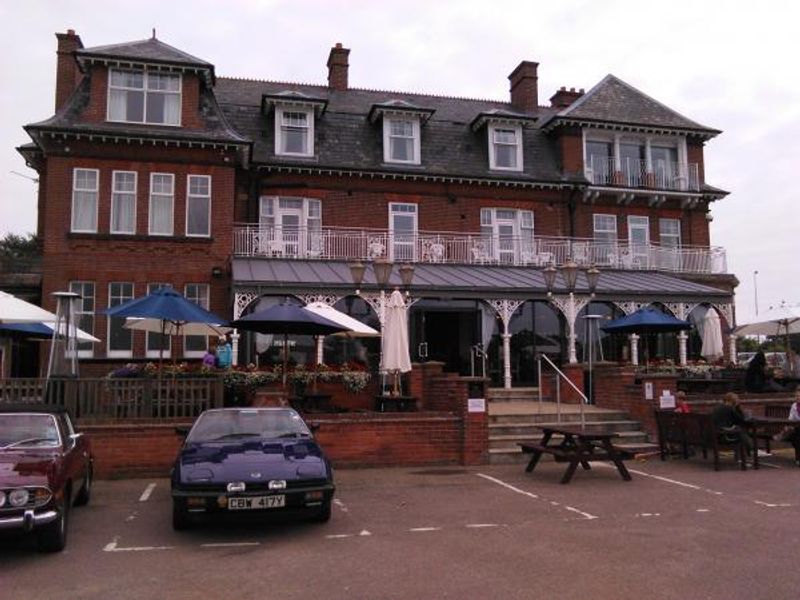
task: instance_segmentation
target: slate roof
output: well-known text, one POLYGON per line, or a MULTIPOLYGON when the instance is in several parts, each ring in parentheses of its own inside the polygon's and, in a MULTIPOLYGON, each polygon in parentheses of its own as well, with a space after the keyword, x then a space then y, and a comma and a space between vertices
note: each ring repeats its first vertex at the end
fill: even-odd
POLYGON ((154 62, 175 65, 201 67, 213 71, 212 64, 167 44, 155 38, 144 40, 78 49, 75 53, 79 61, 87 57, 100 57, 122 59, 127 59, 133 61, 154 62))
MULTIPOLYGON (((524 297, 547 293, 542 270, 530 267, 435 264, 417 263, 414 270, 413 289, 418 294, 441 292, 448 297, 485 298, 488 292, 524 297)), ((258 285, 278 291, 294 292, 303 288, 326 289, 354 289, 347 262, 235 258, 232 262, 233 283, 241 285, 258 285)), ((661 300, 682 298, 702 300, 730 298, 730 294, 720 289, 684 280, 662 273, 643 271, 604 270, 598 282, 596 293, 600 298, 604 294, 661 300)), ((374 289, 376 285, 372 271, 367 269, 361 289, 374 289)), ((576 287, 578 292, 588 293, 587 281, 580 273, 576 287)), ((401 281, 395 268, 389 281, 390 286, 399 286, 401 281)), ((560 277, 556 282, 556 291, 564 287, 560 277)))
POLYGON ((611 74, 609 74, 595 86, 575 102, 552 117, 552 120, 572 119, 647 126, 681 130, 697 131, 712 137, 721 131, 700 124, 687 118, 611 74))
POLYGON ((145 124, 108 122, 88 123, 80 120, 80 116, 88 104, 91 84, 89 75, 85 76, 68 101, 60 111, 48 119, 25 126, 26 131, 33 133, 37 131, 53 131, 127 137, 141 137, 162 139, 239 144, 248 144, 248 140, 238 134, 227 122, 212 92, 206 88, 201 89, 200 100, 201 108, 200 112, 203 123, 202 129, 193 129, 145 124))
POLYGON ((238 79, 219 77, 215 89, 215 94, 225 115, 233 127, 242 135, 254 141, 253 162, 274 165, 299 165, 323 168, 368 171, 408 173, 474 178, 560 183, 564 181, 558 167, 555 143, 537 127, 524 128, 524 172, 493 171, 489 168, 488 149, 485 130, 473 132, 469 125, 479 114, 499 111, 504 114, 518 114, 508 102, 359 89, 335 90, 319 85, 238 79), (315 122, 315 158, 280 157, 274 154, 274 113, 261 113, 262 97, 266 95, 274 96, 288 92, 295 92, 328 101, 325 114, 315 122), (383 136, 381 123, 370 123, 368 117, 372 106, 405 103, 435 111, 421 129, 422 162, 419 166, 385 164, 383 160, 383 136))

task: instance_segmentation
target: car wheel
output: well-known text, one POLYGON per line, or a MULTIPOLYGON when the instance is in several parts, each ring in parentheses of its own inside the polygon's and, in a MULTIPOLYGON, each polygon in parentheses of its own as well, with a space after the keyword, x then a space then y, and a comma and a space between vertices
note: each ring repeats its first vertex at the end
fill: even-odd
POLYGON ((190 528, 192 524, 191 520, 186 510, 184 503, 176 499, 173 500, 172 523, 173 529, 176 531, 182 531, 190 528))
POLYGON ((83 485, 79 491, 74 503, 77 506, 82 506, 89 503, 91 495, 91 488, 93 480, 93 466, 91 462, 87 466, 86 476, 83 485))
POLYGON ((54 521, 42 527, 38 533, 37 544, 39 551, 44 552, 60 552, 65 548, 67 539, 67 528, 69 509, 69 502, 63 499, 61 505, 56 508, 59 517, 54 521))
POLYGON ((317 522, 327 522, 330 520, 332 512, 332 499, 325 499, 315 515, 314 514, 313 520, 317 522))

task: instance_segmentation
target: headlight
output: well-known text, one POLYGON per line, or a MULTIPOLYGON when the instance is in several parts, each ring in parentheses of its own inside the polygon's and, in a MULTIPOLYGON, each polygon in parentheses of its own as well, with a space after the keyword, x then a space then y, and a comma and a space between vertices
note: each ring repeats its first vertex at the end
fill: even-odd
POLYGON ((0 507, 3 507, 5 504, 6 500, 6 496, 5 492, 1 491, 0 492, 0 507))
POLYGON ((20 488, 12 491, 8 494, 8 498, 11 506, 15 507, 19 507, 23 506, 28 502, 29 498, 29 493, 27 489, 20 488))

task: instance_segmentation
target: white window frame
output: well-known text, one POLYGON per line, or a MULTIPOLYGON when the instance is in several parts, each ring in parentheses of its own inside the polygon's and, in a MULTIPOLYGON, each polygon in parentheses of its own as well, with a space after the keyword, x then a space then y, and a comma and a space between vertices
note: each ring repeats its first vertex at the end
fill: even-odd
POLYGON ((414 203, 391 202, 388 207, 389 235, 390 244, 388 250, 388 260, 417 261, 417 241, 419 233, 418 220, 418 205, 414 203), (413 226, 412 241, 395 241, 395 229, 394 216, 395 214, 404 216, 413 215, 413 226), (396 251, 398 246, 403 247, 411 246, 411 256, 406 256, 396 257, 396 251))
POLYGON ((667 247, 679 249, 681 248, 682 243, 681 220, 676 218, 659 218, 659 244, 663 247, 667 247), (663 225, 667 224, 668 223, 676 226, 675 233, 664 232, 663 225), (677 241, 674 245, 665 246, 664 242, 664 238, 670 238, 677 241))
MULTIPOLYGON (((510 171, 519 172, 523 170, 522 128, 521 125, 497 123, 490 123, 488 126, 488 145, 490 169, 495 170, 510 171), (515 132, 516 145, 516 166, 513 167, 501 166, 496 163, 495 154, 495 146, 494 135, 497 130, 511 130, 515 132)), ((506 146, 511 144, 502 144, 506 146)))
POLYGON ((136 232, 137 220, 138 176, 137 172, 133 171, 112 170, 112 176, 110 217, 109 230, 111 234, 120 235, 134 235, 136 232), (127 195, 133 193, 133 230, 114 230, 115 215, 115 194, 123 194, 127 195), (132 174, 134 186, 133 192, 116 190, 117 175, 125 175, 132 174))
POLYGON ((318 257, 323 251, 322 234, 322 214, 321 201, 315 198, 286 196, 260 196, 259 201, 259 234, 256 250, 271 256, 284 255, 318 257), (282 215, 300 210, 300 221, 299 230, 296 234, 284 233, 282 225, 282 215), (291 208, 281 208, 281 199, 301 201, 301 207, 291 208))
MULTIPOLYGON (((96 320, 96 286, 95 281, 77 280, 75 281, 70 281, 68 288, 70 292, 77 293, 82 297, 74 302, 75 309, 74 312, 75 324, 81 329, 94 336, 96 320), (92 326, 87 328, 81 325, 81 317, 84 315, 91 315, 92 321, 92 326), (92 310, 86 310, 84 306, 84 301, 91 297, 92 305, 92 310), (85 294, 86 289, 91 287, 91 296, 85 294)), ((79 343, 77 354, 78 358, 92 358, 94 355, 94 346, 92 342, 79 343)))
POLYGON ((315 139, 315 113, 313 109, 307 108, 286 106, 284 107, 276 107, 275 112, 275 154, 281 156, 313 157, 315 149, 314 141, 315 139), (284 113, 302 113, 306 114, 307 123, 306 134, 306 142, 307 152, 303 153, 291 152, 283 151, 283 117, 284 113))
POLYGON ((510 264, 529 263, 534 261, 535 237, 535 215, 533 211, 518 208, 496 207, 487 207, 480 210, 481 237, 487 246, 483 250, 494 260, 500 261, 502 256, 511 256, 513 261, 504 260, 502 264, 510 264), (500 231, 500 225, 512 225, 512 250, 506 246, 505 235, 501 240, 500 231), (498 217, 498 211, 515 213, 513 217, 498 217))
POLYGON ((383 118, 383 136, 384 162, 388 163, 407 164, 421 164, 421 154, 420 123, 419 118, 411 117, 395 117, 387 116, 383 118), (392 124, 400 122, 411 124, 412 130, 412 149, 413 155, 410 160, 401 160, 393 158, 391 154, 392 146, 391 144, 392 138, 407 139, 410 138, 393 135, 391 130, 392 124))
POLYGON ((186 237, 194 237, 207 238, 211 237, 212 192, 212 177, 209 175, 201 175, 192 174, 187 175, 186 184, 185 224, 186 237), (189 207, 192 198, 208 198, 207 233, 189 233, 189 207), (191 193, 191 178, 204 178, 208 180, 208 196, 203 196, 191 193))
POLYGON ((100 174, 99 169, 73 168, 73 175, 72 197, 71 214, 71 223, 70 231, 76 233, 97 233, 99 196, 99 184, 100 174), (94 193, 94 228, 90 229, 75 229, 75 214, 76 192, 87 193, 94 193), (93 189, 89 188, 77 188, 77 176, 78 172, 90 172, 94 173, 95 179, 95 185, 93 189))
MULTIPOLYGON (((113 350, 110 348, 111 338, 111 323, 112 319, 117 317, 108 316, 106 326, 106 350, 108 358, 130 358, 133 356, 134 338, 133 330, 131 330, 131 348, 128 350, 113 350)), ((131 293, 130 297, 123 300, 120 304, 134 298, 135 296, 135 283, 128 281, 114 281, 108 283, 108 309, 118 304, 111 305, 112 293, 112 285, 131 285, 131 293)))
POLYGON ((605 213, 593 213, 593 240, 595 241, 612 244, 616 244, 618 241, 618 236, 617 215, 605 213), (602 228, 598 226, 598 222, 605 219, 609 219, 614 226, 611 228, 602 228), (598 233, 613 234, 613 238, 609 240, 604 239, 597 236, 598 233))
POLYGON ((148 210, 148 234, 154 236, 170 236, 174 235, 175 185, 175 175, 171 173, 166 173, 154 172, 150 174, 148 210), (170 216, 170 224, 169 231, 159 232, 154 232, 153 213, 153 205, 154 197, 165 198, 169 198, 171 203, 170 216), (154 178, 157 176, 169 178, 171 190, 170 194, 166 194, 162 192, 154 192, 154 178))
POLYGON ((183 78, 182 74, 178 73, 157 72, 156 74, 162 75, 166 74, 178 77, 178 92, 170 92, 159 90, 152 90, 153 93, 172 94, 178 96, 178 123, 156 122, 152 122, 147 119, 147 95, 149 91, 148 86, 148 70, 131 68, 115 69, 111 68, 108 70, 107 103, 106 120, 109 122, 132 123, 157 125, 169 127, 182 127, 182 101, 183 97, 182 88, 183 78), (111 95, 113 89, 129 91, 143 91, 143 121, 130 121, 123 119, 112 119, 110 114, 111 108, 111 95), (143 89, 120 86, 112 86, 112 71, 137 71, 143 73, 143 89))
POLYGON ((652 146, 677 148, 677 159, 679 165, 688 165, 687 141, 685 136, 676 136, 623 134, 617 134, 595 129, 587 129, 582 131, 583 143, 583 152, 584 172, 588 178, 591 174, 591 168, 587 161, 588 160, 587 143, 592 142, 608 143, 612 145, 611 159, 614 163, 614 171, 622 171, 620 147, 623 143, 638 143, 645 147, 645 159, 649 173, 653 173, 654 169, 651 152, 652 146))
MULTIPOLYGON (((208 336, 196 335, 188 336, 183 336, 184 341, 183 346, 183 356, 186 358, 203 358, 208 347, 208 336), (206 337, 206 347, 199 351, 193 350, 187 350, 187 345, 186 340, 191 337, 194 338, 206 337)), ((204 289, 205 295, 198 304, 207 310, 209 310, 210 296, 210 285, 207 283, 196 283, 188 283, 184 285, 184 297, 194 302, 188 293, 189 286, 196 286, 204 289)))

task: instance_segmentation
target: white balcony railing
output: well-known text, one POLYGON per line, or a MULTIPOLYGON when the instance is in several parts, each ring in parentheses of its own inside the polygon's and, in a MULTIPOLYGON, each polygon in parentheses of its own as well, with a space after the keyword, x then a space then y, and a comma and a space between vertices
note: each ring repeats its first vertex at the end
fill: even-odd
POLYGON ((672 247, 655 244, 630 244, 624 241, 612 242, 578 238, 490 236, 447 232, 419 232, 415 234, 393 234, 385 230, 337 228, 306 229, 239 225, 234 227, 234 257, 252 257, 349 261, 367 261, 384 258, 398 262, 527 266, 563 265, 570 257, 580 265, 593 264, 615 269, 717 274, 727 273, 725 249, 718 247, 672 247))
POLYGON ((620 163, 618 169, 613 158, 603 158, 591 156, 586 171, 587 176, 593 184, 621 187, 662 189, 681 191, 700 191, 698 163, 669 164, 662 161, 655 161, 649 169, 645 160, 623 159, 620 163))

